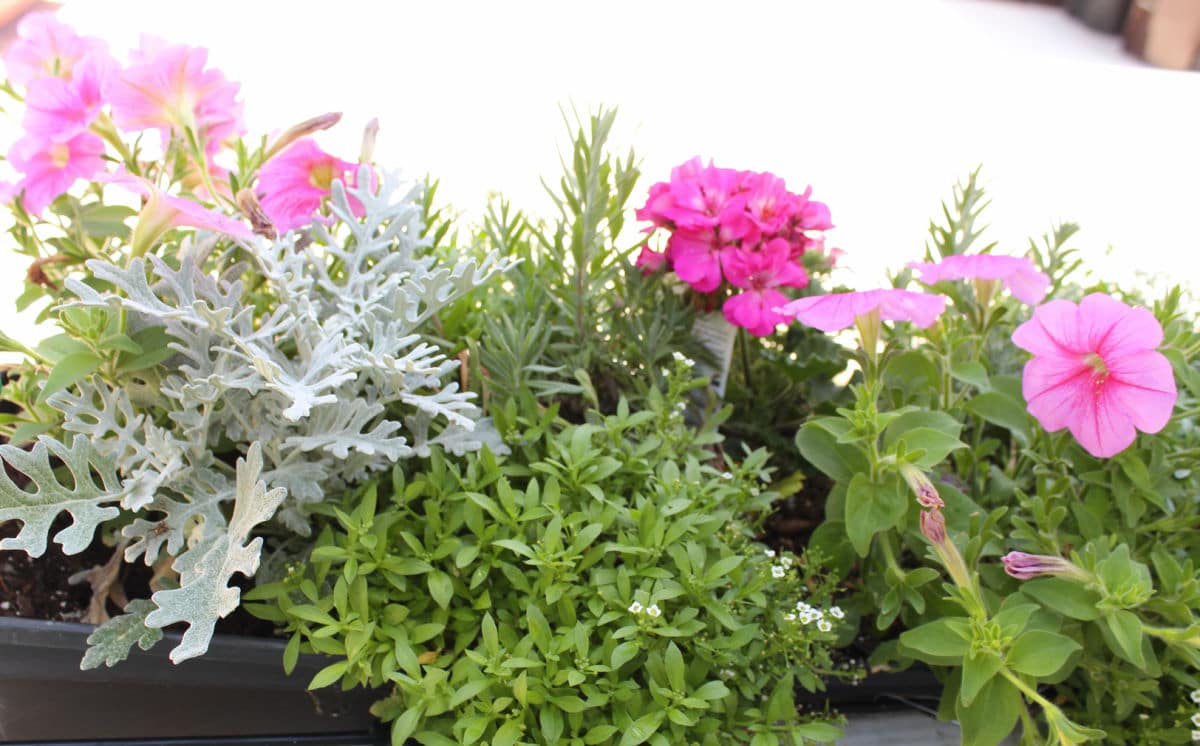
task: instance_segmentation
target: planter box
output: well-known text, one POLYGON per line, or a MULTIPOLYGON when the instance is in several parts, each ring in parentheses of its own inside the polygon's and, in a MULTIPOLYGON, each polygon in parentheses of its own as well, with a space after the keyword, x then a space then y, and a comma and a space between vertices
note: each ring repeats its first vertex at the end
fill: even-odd
MULTIPOLYGON (((259 746, 373 746, 389 742, 367 711, 376 694, 359 690, 343 693, 331 687, 310 693, 305 688, 312 675, 328 663, 318 656, 302 656, 292 677, 283 674, 281 641, 217 635, 205 656, 176 666, 166 656, 179 634, 170 634, 148 653, 135 649, 128 660, 113 668, 80 671, 78 665, 93 627, 81 624, 0 617, 0 742, 20 742, 131 745, 131 739, 153 739, 139 742, 193 746, 240 744, 259 746)), ((807 704, 821 706, 826 700, 850 718, 841 746, 929 746, 958 743, 958 725, 939 722, 927 713, 935 710, 941 686, 928 670, 918 669, 869 677, 859 686, 831 682, 828 692, 804 698, 807 704)))
POLYGON ((176 666, 166 656, 180 635, 168 633, 151 651, 134 650, 129 659, 115 667, 81 671, 79 666, 91 625, 0 617, 0 741, 42 741, 188 738, 188 744, 210 743, 213 738, 236 736, 312 736, 316 739, 247 740, 243 743, 283 743, 360 744, 379 743, 368 707, 376 697, 368 691, 341 692, 334 687, 307 693, 307 682, 328 662, 317 656, 302 656, 292 677, 282 671, 282 641, 217 635, 205 656, 176 666))
POLYGON ((898 709, 922 709, 936 713, 943 686, 929 669, 917 665, 906 670, 894 673, 881 673, 868 676, 856 685, 841 681, 828 681, 826 691, 816 694, 798 692, 797 700, 798 704, 819 708, 827 701, 836 709, 849 715, 859 712, 877 712, 898 709))

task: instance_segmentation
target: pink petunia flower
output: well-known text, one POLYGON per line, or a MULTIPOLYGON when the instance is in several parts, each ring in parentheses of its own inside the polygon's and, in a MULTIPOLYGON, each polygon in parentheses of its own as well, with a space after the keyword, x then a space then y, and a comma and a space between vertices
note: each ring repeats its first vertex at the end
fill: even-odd
POLYGON ((854 324, 857 318, 877 310, 882 320, 909 321, 923 328, 932 325, 945 310, 946 298, 942 296, 897 289, 880 289, 838 294, 829 294, 798 299, 776 310, 805 324, 826 332, 832 332, 847 328, 854 324))
POLYGON ((15 185, 18 191, 23 190, 23 206, 30 214, 39 215, 48 205, 65 192, 80 178, 89 179, 104 171, 106 164, 102 156, 105 151, 104 142, 97 136, 86 131, 62 142, 55 142, 35 136, 28 136, 15 143, 7 155, 14 168, 25 176, 15 185))
POLYGON ((58 142, 65 141, 86 130, 99 114, 104 103, 102 90, 112 69, 110 61, 103 58, 89 58, 78 65, 71 80, 49 77, 38 78, 31 82, 26 97, 27 106, 23 122, 26 131, 31 135, 58 142))
POLYGON ((1001 558, 1007 574, 1019 580, 1027 580, 1044 576, 1058 576, 1084 583, 1092 582, 1096 579, 1088 572, 1068 560, 1058 556, 1030 554, 1013 550, 1001 558))
POLYGON ((921 283, 931 285, 945 281, 968 279, 995 280, 1003 281, 1005 287, 1019 300, 1030 305, 1037 305, 1045 296, 1051 282, 1047 275, 1037 270, 1029 260, 1021 257, 989 255, 954 255, 944 258, 940 263, 928 263, 910 262, 908 266, 919 271, 921 283))
POLYGON ((1152 434, 1164 428, 1170 418, 1178 395, 1170 361, 1155 349, 1163 340, 1163 329, 1151 313, 1143 308, 1133 308, 1107 295, 1096 293, 1086 296, 1078 306, 1066 300, 1055 300, 1036 308, 1033 318, 1017 328, 1011 337, 1016 345, 1033 354, 1023 371, 1023 391, 1029 411, 1049 433, 1068 428, 1082 447, 1095 457, 1110 457, 1130 446, 1139 431, 1152 434))
POLYGON ((803 287, 809 283, 804 269, 789 260, 790 246, 785 239, 772 239, 756 253, 737 248, 728 248, 723 253, 722 259, 726 276, 732 285, 746 291, 726 300, 723 306, 724 317, 731 323, 745 328, 756 336, 769 336, 778 324, 787 323, 788 318, 774 310, 788 300, 777 288, 782 286, 803 287))
MULTIPOLYGON (((261 207, 280 233, 308 225, 326 197, 330 195, 332 183, 335 179, 353 187, 355 181, 357 164, 337 158, 325 152, 309 137, 297 141, 265 164, 259 174, 259 189, 262 194, 261 207)), ((352 200, 352 207, 357 207, 357 203, 352 200)))
POLYGON ((209 156, 217 151, 223 141, 244 132, 241 102, 236 100, 240 85, 227 80, 221 71, 205 68, 207 53, 206 49, 169 44, 144 35, 140 48, 132 56, 133 62, 112 84, 108 92, 116 125, 127 131, 158 129, 165 145, 171 136, 183 137, 185 129, 193 132, 209 156))
POLYGON ((190 227, 217 232, 236 238, 247 240, 252 238, 253 232, 242 222, 192 200, 162 191, 144 179, 123 173, 105 179, 146 199, 145 204, 138 216, 131 240, 131 253, 135 256, 144 255, 169 229, 182 227, 190 227))
POLYGON ((108 58, 107 45, 99 39, 80 37, 73 29, 57 20, 53 11, 32 13, 21 20, 17 28, 18 38, 3 57, 9 79, 20 86, 27 86, 37 78, 48 77, 71 81, 76 65, 87 57, 99 57, 108 58))

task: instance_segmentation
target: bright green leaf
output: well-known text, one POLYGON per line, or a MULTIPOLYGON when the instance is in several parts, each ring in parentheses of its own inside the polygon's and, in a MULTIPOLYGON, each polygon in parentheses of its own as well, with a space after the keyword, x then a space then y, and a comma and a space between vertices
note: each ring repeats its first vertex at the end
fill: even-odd
POLYGON ((1051 676, 1060 670, 1072 653, 1080 649, 1080 645, 1073 639, 1056 633, 1040 630, 1030 630, 1017 638, 1007 653, 1006 665, 1018 672, 1039 678, 1051 676))
POLYGON ((873 483, 866 474, 860 472, 851 479, 846 496, 846 519, 847 534, 859 556, 866 556, 869 550, 872 537, 877 533, 898 525, 908 508, 908 501, 904 493, 899 489, 895 479, 890 479, 883 485, 873 483))

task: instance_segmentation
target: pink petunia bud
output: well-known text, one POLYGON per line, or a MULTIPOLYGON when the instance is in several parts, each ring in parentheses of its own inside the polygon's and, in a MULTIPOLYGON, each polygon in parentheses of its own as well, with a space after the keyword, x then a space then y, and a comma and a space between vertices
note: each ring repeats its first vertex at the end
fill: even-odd
POLYGON ((283 150, 296 141, 320 131, 331 128, 341 120, 342 116, 341 112, 331 112, 307 119, 291 127, 282 133, 270 146, 264 154, 264 162, 283 150))
POLYGON ((921 513, 920 520, 921 531, 930 542, 938 558, 956 585, 973 596, 978 597, 978 591, 973 576, 954 543, 947 534, 945 518, 940 508, 934 507, 921 513))
POLYGON ((948 542, 944 516, 939 508, 921 512, 920 521, 921 531, 937 550, 943 548, 948 542))
POLYGON ((1068 560, 1058 556, 1030 554, 1013 550, 1002 558, 1006 573, 1020 580, 1027 580, 1044 576, 1054 576, 1067 578, 1078 582, 1087 583, 1095 580, 1091 574, 1068 560))
POLYGON ((360 150, 359 163, 372 163, 373 159, 376 142, 380 127, 378 118, 372 118, 364 128, 363 136, 360 150))
POLYGON ((250 221, 254 233, 273 241, 277 239, 277 232, 273 224, 262 208, 256 194, 250 188, 244 188, 236 194, 236 201, 240 210, 250 221))
POLYGON ((925 473, 915 466, 909 463, 900 464, 899 470, 901 475, 917 498, 917 502, 922 508, 929 509, 935 508, 939 509, 944 508, 945 504, 933 484, 925 473))

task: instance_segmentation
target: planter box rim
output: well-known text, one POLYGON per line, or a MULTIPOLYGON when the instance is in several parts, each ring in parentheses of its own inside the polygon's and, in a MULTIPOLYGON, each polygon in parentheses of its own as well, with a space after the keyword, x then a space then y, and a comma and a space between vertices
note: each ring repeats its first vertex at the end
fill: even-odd
MULTIPOLYGON (((78 651, 81 656, 86 647, 86 638, 97 628, 90 624, 11 617, 0 617, 0 645, 20 645, 42 648, 78 651)), ((282 640, 219 634, 213 637, 207 653, 198 659, 213 662, 236 662, 243 665, 269 665, 282 670, 282 655, 285 644, 282 640)), ((130 661, 137 657, 160 657, 165 659, 172 648, 179 643, 183 633, 171 631, 164 633, 163 639, 147 652, 135 647, 130 656, 130 661)), ((192 661, 186 661, 176 665, 185 666, 192 661)), ((298 670, 305 661, 303 655, 298 670)), ((317 661, 322 660, 316 656, 311 656, 317 661)))

